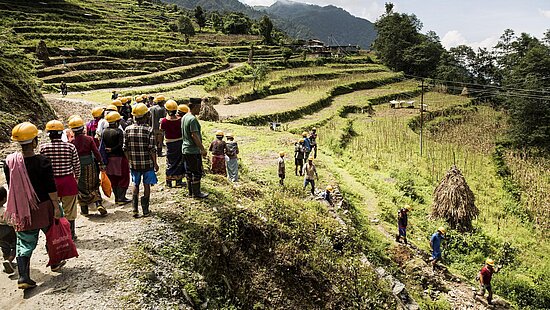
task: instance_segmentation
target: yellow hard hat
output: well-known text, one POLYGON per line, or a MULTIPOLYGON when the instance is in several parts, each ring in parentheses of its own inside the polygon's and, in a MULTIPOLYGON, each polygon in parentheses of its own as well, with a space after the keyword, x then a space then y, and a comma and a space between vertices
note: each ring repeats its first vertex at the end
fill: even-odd
POLYGON ((234 135, 231 133, 227 133, 225 136, 228 138, 234 138, 234 135))
POLYGON ((407 205, 404 206, 404 208, 408 211, 409 211, 413 208, 411 206, 407 204, 407 205))
POLYGON ((139 103, 143 101, 144 100, 143 96, 136 96, 135 99, 136 102, 139 103))
POLYGON ((147 114, 149 110, 145 104, 143 103, 139 103, 133 107, 132 111, 132 115, 137 118, 140 118, 147 114))
POLYGON ((124 104, 131 100, 131 98, 127 97, 122 97, 120 100, 122 104, 124 104))
POLYGON ((184 104, 180 104, 179 106, 178 104, 178 111, 182 113, 187 113, 189 112, 189 108, 188 106, 184 104))
POLYGON ((110 105, 106 107, 105 110, 106 111, 118 111, 117 106, 113 105, 110 105))
POLYGON ((304 131, 302 134, 303 137, 307 137, 308 133, 309 132, 304 131))
POLYGON ((446 230, 445 227, 442 226, 438 228, 438 231, 442 233, 442 234, 446 234, 446 230))
POLYGON ((216 133, 216 136, 222 136, 223 137, 224 136, 224 132, 220 130, 219 129, 216 133))
POLYGON ((39 131, 35 125, 29 122, 24 122, 15 126, 12 130, 12 135, 11 137, 12 141, 17 142, 22 145, 31 143, 38 135, 39 131))
POLYGON ((168 100, 165 104, 165 109, 169 111, 173 111, 177 110, 178 106, 176 102, 177 101, 172 100, 168 100))
POLYGON ((313 161, 314 159, 314 157, 313 156, 309 156, 308 161, 313 161))
POLYGON ((96 107, 92 109, 92 116, 95 118, 100 117, 104 111, 104 108, 102 107, 96 107))
POLYGON ((49 131, 62 131, 64 130, 64 126, 61 121, 57 120, 51 120, 53 121, 49 121, 46 125, 46 130, 49 131))
POLYGON ((487 258, 485 263, 488 265, 493 266, 494 266, 495 263, 493 259, 489 258, 487 258))
POLYGON ((303 138, 298 141, 302 143, 304 142, 304 139, 303 138))
POLYGON ((78 115, 74 115, 70 117, 68 124, 69 128, 74 129, 79 129, 83 128, 84 124, 85 124, 83 119, 79 116, 78 115))
POLYGON ((159 95, 155 97, 153 101, 154 102, 156 103, 161 102, 166 100, 164 96, 165 95, 159 95))
POLYGON ((330 185, 329 184, 326 188, 327 191, 332 192, 333 191, 333 187, 330 185))
POLYGON ((117 121, 121 119, 120 113, 112 111, 114 112, 109 112, 105 117, 105 118, 108 123, 112 123, 117 121))
POLYGON ((124 99, 124 96, 123 98, 115 100, 114 99, 111 103, 111 105, 113 105, 117 107, 121 107, 123 104, 122 99, 124 99))
POLYGON ((313 126, 312 131, 316 131, 317 129, 318 128, 314 127, 313 126))
POLYGON ((285 156, 285 152, 284 151, 280 151, 279 154, 279 156, 285 156))

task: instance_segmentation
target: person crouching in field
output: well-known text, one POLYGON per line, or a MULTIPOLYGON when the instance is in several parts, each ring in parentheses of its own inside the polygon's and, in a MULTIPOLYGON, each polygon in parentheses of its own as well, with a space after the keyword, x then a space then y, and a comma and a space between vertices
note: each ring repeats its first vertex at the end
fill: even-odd
POLYGON ((220 131, 216 131, 216 137, 212 143, 210 144, 209 151, 212 152, 212 165, 211 170, 213 174, 217 174, 226 176, 225 151, 226 153, 226 142, 223 140, 224 136, 224 132, 220 131))
POLYGON ((153 129, 149 126, 150 122, 149 118, 150 116, 149 110, 145 104, 140 103, 135 106, 132 111, 136 123, 126 128, 124 135, 124 150, 129 160, 132 179, 134 184, 132 204, 133 208, 133 214, 135 218, 139 217, 138 205, 139 187, 142 181, 144 186, 144 194, 140 200, 142 208, 143 216, 146 217, 150 215, 150 186, 158 183, 156 173, 159 169, 157 162, 157 158, 155 142, 155 137, 153 133, 153 129))
POLYGON ((238 159, 239 149, 238 145, 236 141, 234 141, 234 137, 232 133, 229 133, 225 135, 227 139, 226 146, 226 154, 228 158, 227 162, 227 166, 228 176, 229 180, 233 182, 238 182, 238 159))
POLYGON ((78 181, 78 201, 81 210, 81 214, 85 216, 89 214, 88 205, 94 203, 100 215, 106 215, 107 211, 103 205, 103 201, 99 189, 100 185, 99 174, 99 170, 105 171, 102 157, 92 137, 88 136, 84 134, 84 122, 82 118, 78 116, 72 116, 69 122, 69 126, 74 133, 75 137, 71 143, 76 147, 80 160, 81 172, 78 181))
POLYGON ((126 196, 130 181, 130 173, 128 160, 123 150, 124 137, 124 133, 119 124, 121 117, 118 112, 112 111, 107 114, 105 118, 109 125, 109 127, 104 130, 103 137, 103 142, 108 159, 106 169, 106 173, 111 183, 113 192, 115 196, 115 203, 119 205, 125 205, 131 201, 126 196))
POLYGON ((57 190, 57 194, 60 198, 66 219, 69 221, 73 240, 77 239, 75 228, 75 222, 77 215, 77 202, 78 188, 77 181, 80 176, 80 160, 76 148, 73 144, 60 140, 64 130, 64 126, 59 120, 52 120, 45 125, 51 142, 40 145, 40 154, 51 160, 57 190))
POLYGON ((165 118, 161 119, 160 128, 164 133, 167 149, 166 185, 171 188, 172 187, 175 180, 175 187, 181 188, 185 185, 182 181, 183 177, 183 155, 181 151, 182 143, 181 118, 176 115, 178 107, 177 103, 173 100, 168 100, 165 105, 165 108, 167 112, 167 116, 165 118))
MULTIPOLYGON (((30 278, 30 260, 33 252, 37 245, 40 230, 45 234, 53 222, 55 213, 60 215, 59 204, 55 179, 52 164, 48 158, 42 155, 37 155, 34 151, 38 145, 38 127, 28 122, 16 125, 12 130, 12 141, 19 143, 22 152, 14 152, 7 157, 4 172, 9 189, 15 189, 9 191, 4 219, 16 229, 16 258, 19 275, 18 284, 18 289, 27 289, 36 287, 36 282, 30 278)), ((66 263, 62 260, 59 264, 51 266, 51 270, 56 272, 66 263)))

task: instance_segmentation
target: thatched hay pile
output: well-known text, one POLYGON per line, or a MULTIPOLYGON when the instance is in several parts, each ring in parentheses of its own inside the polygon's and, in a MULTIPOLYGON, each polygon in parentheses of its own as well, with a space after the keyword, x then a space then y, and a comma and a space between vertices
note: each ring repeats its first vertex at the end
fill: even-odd
POLYGON ((237 97, 232 96, 228 95, 229 96, 225 96, 224 99, 223 103, 224 105, 228 105, 239 104, 240 103, 237 97))
POLYGON ((207 121, 219 121, 219 115, 218 113, 211 102, 207 99, 203 99, 202 105, 201 106, 201 110, 199 115, 199 119, 207 121))
POLYGON ((40 40, 37 46, 36 50, 36 54, 37 58, 43 61, 48 62, 50 61, 49 54, 45 41, 41 40, 40 40))
POLYGON ((473 193, 467 184, 464 177, 459 169, 453 166, 447 173, 440 183, 436 188, 434 192, 434 199, 432 207, 432 217, 446 220, 451 228, 464 232, 472 230, 472 220, 476 218, 479 213, 478 209, 475 205, 475 198, 473 193))

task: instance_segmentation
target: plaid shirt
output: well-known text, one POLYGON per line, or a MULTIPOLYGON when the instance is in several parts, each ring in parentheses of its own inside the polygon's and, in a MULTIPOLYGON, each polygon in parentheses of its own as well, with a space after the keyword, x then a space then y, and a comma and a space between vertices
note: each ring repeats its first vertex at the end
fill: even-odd
POLYGON ((55 139, 48 143, 45 143, 40 145, 39 153, 44 156, 50 159, 53 169, 54 176, 59 177, 73 174, 78 181, 80 174, 80 160, 76 148, 72 143, 64 142, 60 139, 55 139))
POLYGON ((156 152, 155 141, 152 128, 146 125, 133 124, 125 129, 124 138, 124 144, 123 148, 127 155, 130 165, 133 170, 147 171, 154 168, 154 164, 151 154, 156 152))

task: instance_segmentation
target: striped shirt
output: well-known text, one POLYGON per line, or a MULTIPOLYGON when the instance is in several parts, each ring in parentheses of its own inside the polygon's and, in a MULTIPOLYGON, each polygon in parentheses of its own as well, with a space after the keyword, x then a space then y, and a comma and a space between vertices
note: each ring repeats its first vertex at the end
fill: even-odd
POLYGON ((154 168, 154 163, 151 155, 156 152, 155 139, 153 133, 153 129, 147 125, 133 124, 125 129, 124 138, 124 144, 123 148, 127 155, 132 170, 148 171, 154 168))
POLYGON ((50 160, 53 168, 54 177, 59 177, 74 174, 75 178, 79 180, 80 172, 80 160, 75 146, 70 143, 61 141, 61 139, 55 139, 48 143, 40 144, 39 153, 50 160))

